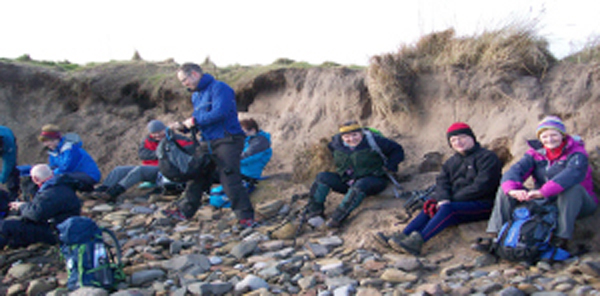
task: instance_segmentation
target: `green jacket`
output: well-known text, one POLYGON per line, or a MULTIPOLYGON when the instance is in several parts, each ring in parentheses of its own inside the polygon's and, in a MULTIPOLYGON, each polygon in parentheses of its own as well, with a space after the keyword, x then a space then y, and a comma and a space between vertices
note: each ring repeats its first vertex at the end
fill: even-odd
POLYGON ((381 156, 374 150, 370 146, 365 136, 359 145, 352 149, 344 145, 340 135, 336 134, 332 139, 328 146, 333 153, 334 163, 336 171, 341 177, 344 182, 354 179, 359 179, 368 176, 385 176, 384 167, 393 172, 397 171, 398 165, 404 158, 404 152, 402 147, 397 143, 386 138, 375 135, 375 139, 382 152, 389 160, 385 163, 381 156))

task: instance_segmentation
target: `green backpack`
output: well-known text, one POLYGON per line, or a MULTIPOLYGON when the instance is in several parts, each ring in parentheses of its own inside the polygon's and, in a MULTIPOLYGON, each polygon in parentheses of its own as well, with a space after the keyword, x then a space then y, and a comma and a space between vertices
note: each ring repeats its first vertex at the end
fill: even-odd
POLYGON ((121 250, 120 245, 113 232, 105 228, 101 228, 90 218, 80 216, 76 216, 68 219, 57 226, 61 243, 61 254, 65 260, 68 274, 67 286, 69 290, 75 290, 81 287, 85 286, 102 288, 108 290, 114 290, 119 283, 125 280, 125 276, 121 259, 121 250), (103 234, 107 234, 111 241, 110 244, 104 241, 103 234))

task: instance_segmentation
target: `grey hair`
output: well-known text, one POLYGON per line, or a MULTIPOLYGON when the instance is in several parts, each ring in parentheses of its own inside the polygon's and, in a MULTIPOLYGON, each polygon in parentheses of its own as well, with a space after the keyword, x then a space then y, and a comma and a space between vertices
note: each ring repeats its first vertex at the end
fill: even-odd
POLYGON ((190 75, 193 73, 191 72, 196 72, 200 74, 203 74, 203 72, 202 68, 198 65, 194 63, 184 63, 179 67, 178 71, 180 71, 186 74, 186 75, 190 75))

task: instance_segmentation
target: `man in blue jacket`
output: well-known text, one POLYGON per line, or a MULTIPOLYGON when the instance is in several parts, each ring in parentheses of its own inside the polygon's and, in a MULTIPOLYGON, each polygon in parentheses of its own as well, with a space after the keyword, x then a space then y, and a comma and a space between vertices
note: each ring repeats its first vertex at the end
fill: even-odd
POLYGON ((4 126, 0 126, 0 155, 2 158, 2 170, 0 174, 0 183, 5 184, 9 192, 8 196, 9 202, 17 199, 20 189, 20 175, 19 171, 16 167, 17 163, 17 146, 16 139, 12 131, 8 128, 4 126))
POLYGON ((35 195, 31 202, 24 202, 18 201, 12 202, 8 205, 12 211, 18 211, 19 215, 15 218, 0 220, 0 249, 8 245, 13 248, 24 247, 36 243, 40 243, 54 244, 58 242, 54 231, 54 227, 70 217, 80 215, 81 207, 81 203, 74 191, 73 186, 76 186, 73 179, 68 176, 54 176, 53 172, 47 164, 37 164, 31 170, 31 178, 40 188, 35 195))
MULTIPOLYGON (((249 198, 248 193, 242 182, 242 176, 240 170, 240 159, 244 145, 245 135, 239 123, 235 98, 235 94, 232 88, 225 83, 217 80, 211 75, 203 72, 199 65, 191 63, 186 63, 181 66, 177 72, 177 76, 182 85, 192 92, 191 100, 193 107, 192 116, 182 123, 176 123, 171 126, 175 129, 198 127, 202 137, 202 148, 208 153, 213 155, 217 166, 217 173, 219 177, 219 181, 223 186, 225 194, 230 198, 234 212, 235 212, 241 226, 252 226, 254 222, 254 210, 249 198)), ((188 219, 192 217, 200 206, 202 193, 208 191, 212 183, 203 176, 200 176, 188 184, 183 198, 178 205, 178 209, 173 214, 188 219)))
POLYGON ((66 175, 80 182, 81 187, 78 189, 89 190, 93 189, 93 185, 99 182, 101 178, 101 173, 95 161, 82 146, 81 138, 74 134, 69 134, 63 135, 57 125, 49 124, 42 127, 42 131, 38 139, 47 148, 49 156, 49 165, 55 176, 66 175))

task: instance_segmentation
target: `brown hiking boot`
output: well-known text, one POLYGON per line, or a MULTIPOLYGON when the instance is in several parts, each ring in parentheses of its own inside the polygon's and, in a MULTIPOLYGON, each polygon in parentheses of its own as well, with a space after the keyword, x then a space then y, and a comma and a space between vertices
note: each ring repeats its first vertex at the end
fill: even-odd
POLYGON ((402 240, 393 237, 387 241, 393 249, 399 252, 404 253, 409 253, 415 256, 420 256, 422 247, 424 243, 424 241, 420 233, 413 231, 409 236, 402 240))

